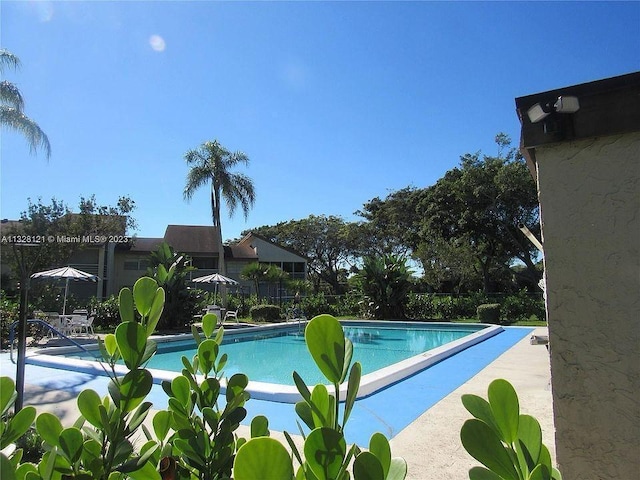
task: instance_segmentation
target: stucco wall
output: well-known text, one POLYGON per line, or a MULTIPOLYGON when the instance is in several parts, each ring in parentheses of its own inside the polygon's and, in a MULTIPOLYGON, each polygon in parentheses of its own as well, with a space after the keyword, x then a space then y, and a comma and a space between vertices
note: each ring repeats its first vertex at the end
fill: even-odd
POLYGON ((260 262, 301 262, 305 260, 303 258, 295 254, 259 238, 254 237, 251 242, 251 246, 257 247, 257 252, 260 262))
POLYGON ((559 466, 565 480, 610 479, 639 479, 640 463, 640 303, 640 133, 612 136, 536 149, 538 180, 545 262, 557 457, 559 466))

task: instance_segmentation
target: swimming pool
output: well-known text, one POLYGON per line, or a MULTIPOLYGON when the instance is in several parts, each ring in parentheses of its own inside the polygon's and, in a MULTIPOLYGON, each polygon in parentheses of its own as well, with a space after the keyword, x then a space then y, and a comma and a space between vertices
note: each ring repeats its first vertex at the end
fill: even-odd
MULTIPOLYGON (((360 361, 363 367, 363 374, 358 399, 367 396, 502 331, 498 326, 409 322, 351 321, 342 323, 347 336, 354 344, 354 361, 360 361)), ((291 373, 295 369, 309 386, 325 381, 312 361, 304 343, 303 326, 293 323, 225 331, 225 341, 221 348, 221 353, 228 353, 229 359, 224 371, 227 377, 238 372, 246 373, 250 380, 248 390, 253 398, 291 403, 299 400, 300 396, 293 384, 291 373)), ((174 378, 182 367, 181 356, 191 358, 195 352, 195 345, 191 335, 179 335, 169 339, 165 337, 155 338, 158 343, 158 352, 147 367, 151 372, 156 383, 174 378)), ((64 347, 53 349, 44 349, 27 358, 28 363, 96 374, 104 374, 99 363, 78 355, 76 349, 64 347)))

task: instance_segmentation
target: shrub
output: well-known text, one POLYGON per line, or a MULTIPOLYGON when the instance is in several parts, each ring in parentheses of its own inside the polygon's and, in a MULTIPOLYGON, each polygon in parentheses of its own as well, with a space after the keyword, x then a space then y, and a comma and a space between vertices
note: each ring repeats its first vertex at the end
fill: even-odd
POLYGON ((454 318, 470 318, 476 315, 478 306, 484 304, 492 303, 483 292, 474 292, 462 296, 456 297, 452 300, 454 301, 453 314, 454 318))
POLYGON ((277 322, 281 320, 281 310, 279 306, 273 305, 258 305, 250 308, 250 315, 252 320, 258 322, 277 322))
POLYGON ((509 324, 528 319, 533 315, 541 319, 545 319, 545 308, 544 301, 541 295, 529 294, 524 290, 520 290, 517 294, 506 297, 502 303, 502 322, 509 324))
POLYGON ((321 315, 312 319, 305 329, 305 341, 312 358, 327 380, 333 387, 333 393, 326 385, 318 384, 311 391, 300 375, 294 371, 293 375, 296 386, 303 399, 296 404, 295 411, 301 421, 298 425, 304 439, 304 448, 300 451, 287 431, 283 432, 293 454, 291 454, 278 440, 271 438, 266 417, 259 416, 254 418, 251 425, 252 438, 239 447, 233 469, 233 476, 236 480, 261 479, 315 479, 388 479, 403 480, 408 472, 405 459, 392 457, 388 440, 382 433, 376 433, 371 437, 368 450, 364 451, 355 445, 348 447, 345 436, 345 427, 355 403, 361 379, 361 366, 359 362, 352 363, 352 344, 345 336, 340 324, 333 316, 321 315), (340 386, 348 377, 347 389, 342 409, 339 399, 340 386), (308 432, 303 434, 303 424, 308 428, 308 432), (295 460, 299 465, 296 473, 294 465, 295 460))
POLYGON ((16 440, 16 447, 23 450, 21 462, 27 462, 36 463, 41 459, 45 452, 42 438, 34 428, 30 428, 23 436, 16 440))
POLYGON ((472 394, 462 395, 462 404, 474 418, 467 420, 461 428, 460 437, 465 450, 485 467, 474 466, 469 472, 469 479, 488 479, 507 478, 529 480, 561 480, 561 473, 553 467, 549 450, 542 442, 542 432, 539 422, 532 416, 520 414, 518 397, 512 385, 504 379, 496 379, 488 386, 488 400, 472 394))
POLYGON ((428 320, 432 319, 435 315, 434 297, 430 294, 422 294, 410 293, 408 297, 407 306, 407 314, 411 319, 428 320))
POLYGON ((119 305, 117 295, 113 295, 106 300, 100 301, 94 297, 90 300, 88 309, 94 316, 94 321, 93 326, 103 330, 113 330, 120 322, 119 305))
POLYGON ((449 321, 455 318, 454 311, 454 304, 452 296, 435 296, 433 299, 434 313, 437 318, 444 320, 449 321))
POLYGON ((482 304, 477 307, 477 315, 479 322, 483 323, 500 324, 500 304, 494 303, 492 304, 482 304))
POLYGON ((0 291, 0 348, 7 348, 10 327, 12 323, 18 320, 19 314, 19 301, 12 299, 5 295, 4 291, 0 291))
POLYGON ((361 294, 353 292, 348 292, 348 293, 340 297, 337 305, 336 306, 336 311, 334 315, 352 316, 356 316, 360 314, 361 308, 361 303, 359 303, 363 300, 363 296, 361 294))
POLYGON ((300 307, 308 319, 323 313, 328 313, 333 315, 337 314, 335 306, 330 304, 322 291, 320 293, 309 295, 301 299, 300 307))

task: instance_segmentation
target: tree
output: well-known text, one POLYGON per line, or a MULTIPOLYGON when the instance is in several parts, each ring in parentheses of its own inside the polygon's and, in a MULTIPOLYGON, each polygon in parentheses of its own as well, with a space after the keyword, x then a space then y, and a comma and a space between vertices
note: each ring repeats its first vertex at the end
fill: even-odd
POLYGON ((184 191, 184 198, 189 201, 201 186, 211 183, 211 207, 213 224, 217 229, 220 257, 220 272, 225 273, 220 213, 222 197, 226 202, 230 218, 239 204, 246 218, 255 201, 255 192, 252 180, 244 174, 231 172, 232 168, 239 164, 249 165, 249 158, 242 152, 230 152, 217 141, 205 142, 197 150, 189 150, 184 157, 187 163, 191 168, 188 174, 184 191))
POLYGON ((391 254, 406 256, 411 255, 416 248, 420 241, 419 235, 420 223, 417 212, 417 207, 424 194, 424 190, 410 186, 391 193, 383 200, 377 197, 364 204, 363 209, 355 212, 367 220, 365 227, 368 231, 367 237, 371 242, 369 253, 378 255, 391 254))
POLYGON ((135 208, 135 202, 128 197, 120 197, 116 206, 99 205, 93 196, 80 199, 78 213, 73 212, 68 205, 53 198, 50 204, 44 204, 40 198, 34 203, 29 198, 27 210, 22 212, 19 221, 2 224, 2 253, 3 263, 13 266, 13 271, 16 275, 23 269, 28 278, 34 271, 66 265, 75 252, 86 248, 99 246, 107 242, 109 237, 125 236, 128 230, 135 228, 136 223, 131 214, 135 208))
POLYGON ((374 317, 380 319, 401 319, 406 318, 405 307, 411 286, 411 273, 403 258, 391 255, 386 255, 381 257, 365 257, 362 270, 359 274, 364 295, 372 302, 374 317))
MULTIPOLYGON (((51 147, 47 136, 37 123, 24 114, 24 100, 19 90, 13 83, 3 80, 0 84, 0 124, 4 127, 10 128, 24 135, 29 145, 31 153, 35 153, 38 148, 42 148, 45 152, 47 159, 51 156, 51 147)), ((17 70, 21 65, 18 57, 3 48, 0 52, 0 73, 4 73, 5 67, 10 67, 17 70)))
POLYGON ((334 293, 339 294, 344 293, 346 278, 349 269, 354 266, 361 255, 361 242, 358 234, 359 224, 345 222, 342 218, 335 216, 318 216, 312 215, 305 219, 282 222, 274 226, 262 226, 252 231, 277 244, 290 248, 307 258, 309 273, 317 292, 322 281, 328 284, 334 293))
MULTIPOLYGON (((423 254, 430 251, 429 255, 420 259, 426 267, 460 251, 466 257, 471 252, 474 270, 481 277, 484 292, 489 293, 499 282, 513 260, 518 259, 526 265, 528 274, 533 277, 540 276, 535 264, 536 250, 521 233, 518 227, 522 223, 534 232, 539 231, 538 216, 538 201, 535 185, 524 162, 515 149, 511 149, 504 157, 480 157, 480 153, 463 155, 460 167, 448 171, 443 178, 427 189, 418 207, 418 214, 422 218, 421 227, 422 243, 428 244, 420 249, 423 254), (441 255, 437 246, 444 242, 448 243, 446 255, 441 255)), ((502 133, 495 138, 501 149, 505 148, 508 137, 502 133)))
POLYGON ((242 279, 248 280, 253 282, 257 298, 260 299, 260 290, 259 288, 260 282, 264 281, 267 277, 269 269, 269 265, 257 262, 252 262, 245 266, 242 271, 240 275, 242 279))
MULTIPOLYGON (((278 286, 278 287, 287 286, 289 282, 289 274, 276 265, 256 262, 252 262, 244 267, 240 275, 243 279, 252 281, 254 285, 255 290, 258 301, 261 299, 260 284, 265 282, 267 285, 267 296, 271 297, 270 285, 274 284, 278 286)), ((279 296, 278 292, 275 296, 279 296)))
POLYGON ((52 199, 51 205, 42 204, 40 198, 35 205, 29 200, 28 211, 22 213, 20 221, 7 225, 2 223, 2 247, 0 251, 3 264, 11 265, 13 274, 18 277, 20 289, 20 309, 18 329, 18 369, 16 375, 16 383, 19 387, 19 391, 23 391, 24 383, 24 358, 25 354, 28 295, 31 275, 40 269, 64 265, 76 250, 90 246, 97 246, 102 239, 107 243, 109 236, 122 236, 126 234, 127 218, 135 206, 134 201, 122 196, 117 207, 98 207, 93 196, 89 201, 81 199, 81 214, 75 214, 62 202, 52 199), (111 216, 101 215, 96 218, 88 219, 97 212, 113 212, 111 216), (94 226, 91 231, 82 230, 88 225, 94 226), (76 238, 80 241, 64 241, 69 238, 76 238), (87 242, 81 241, 84 237, 90 238, 87 242))

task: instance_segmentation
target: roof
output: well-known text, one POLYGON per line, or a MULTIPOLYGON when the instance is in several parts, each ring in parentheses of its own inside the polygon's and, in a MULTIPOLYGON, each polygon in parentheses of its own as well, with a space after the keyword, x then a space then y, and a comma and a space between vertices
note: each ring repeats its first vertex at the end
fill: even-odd
POLYGON ((243 260, 258 261, 258 256, 255 250, 248 245, 240 244, 233 244, 235 245, 226 246, 224 247, 225 251, 225 258, 230 259, 239 260, 243 260))
POLYGON ((131 248, 127 250, 134 252, 143 252, 147 253, 156 250, 163 241, 164 240, 161 238, 135 237, 132 240, 131 248))
POLYGON ((530 149, 543 145, 572 140, 640 131, 640 71, 628 74, 515 98, 517 112, 522 126, 521 137, 522 148, 530 149), (558 101, 559 97, 576 97, 579 103, 579 109, 572 113, 560 113, 552 110, 547 116, 533 122, 529 117, 528 112, 530 108, 538 104, 548 109, 558 101))
POLYGON ((177 251, 192 254, 205 253, 209 254, 218 252, 217 228, 212 226, 196 226, 174 225, 168 225, 163 239, 177 251))

